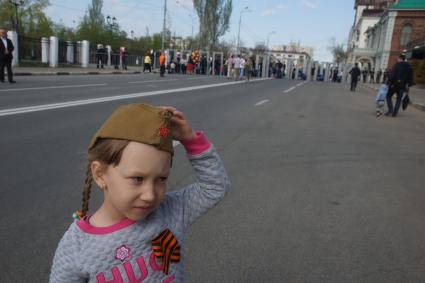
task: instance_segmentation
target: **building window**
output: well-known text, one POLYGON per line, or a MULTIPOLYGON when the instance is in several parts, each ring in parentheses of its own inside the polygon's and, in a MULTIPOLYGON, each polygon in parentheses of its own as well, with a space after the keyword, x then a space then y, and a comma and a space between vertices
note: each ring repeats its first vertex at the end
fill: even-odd
POLYGON ((400 46, 406 46, 410 41, 412 30, 412 29, 411 25, 404 25, 401 32, 400 42, 400 46))

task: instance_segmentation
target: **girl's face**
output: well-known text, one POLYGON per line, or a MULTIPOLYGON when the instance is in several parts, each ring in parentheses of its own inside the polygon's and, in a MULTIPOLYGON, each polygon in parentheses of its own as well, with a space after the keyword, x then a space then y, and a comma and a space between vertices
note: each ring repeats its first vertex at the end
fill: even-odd
POLYGON ((159 150, 153 146, 148 145, 136 142, 130 142, 123 151, 120 163, 116 166, 108 165, 102 177, 106 186, 104 190, 104 207, 109 215, 116 220, 127 218, 137 221, 144 218, 157 208, 163 200, 166 190, 167 179, 170 173, 171 155, 167 152, 159 150))

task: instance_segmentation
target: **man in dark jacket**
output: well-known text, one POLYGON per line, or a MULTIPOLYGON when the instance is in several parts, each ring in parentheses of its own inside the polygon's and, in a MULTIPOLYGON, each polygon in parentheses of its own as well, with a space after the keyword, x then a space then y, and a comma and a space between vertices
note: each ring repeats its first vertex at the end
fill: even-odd
POLYGON ((3 84, 4 82, 4 68, 6 65, 8 75, 8 79, 10 83, 16 83, 13 79, 13 75, 11 65, 13 57, 12 51, 13 53, 14 48, 13 44, 11 40, 7 38, 7 33, 5 29, 0 29, 0 80, 3 84))
POLYGON ((350 90, 355 92, 357 84, 359 78, 361 74, 361 72, 358 66, 358 63, 355 63, 355 66, 351 69, 349 73, 351 76, 351 85, 350 90))
POLYGON ((107 63, 107 52, 103 45, 102 44, 98 44, 97 46, 96 57, 97 69, 99 69, 99 67, 103 69, 104 68, 104 64, 107 63))
POLYGON ((406 60, 405 55, 401 54, 398 59, 398 61, 393 67, 388 77, 389 90, 386 99, 387 101, 388 111, 385 115, 387 116, 392 115, 393 117, 397 116, 398 111, 400 107, 403 95, 413 83, 413 71, 410 65, 406 60), (392 97, 396 92, 396 103, 393 109, 392 97))

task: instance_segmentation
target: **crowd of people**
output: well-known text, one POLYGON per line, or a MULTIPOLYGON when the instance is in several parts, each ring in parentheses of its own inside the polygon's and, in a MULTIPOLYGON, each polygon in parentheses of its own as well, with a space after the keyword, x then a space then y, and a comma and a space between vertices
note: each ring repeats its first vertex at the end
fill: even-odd
MULTIPOLYGON (((249 80, 254 76, 258 74, 262 75, 256 71, 254 66, 254 62, 249 56, 236 55, 231 55, 222 62, 220 56, 218 56, 213 60, 212 56, 207 59, 207 56, 194 52, 185 58, 178 53, 175 57, 170 55, 167 59, 166 55, 157 51, 160 73, 163 77, 165 73, 172 74, 205 75, 225 75, 228 79, 237 80, 249 80)), ((152 72, 154 66, 152 53, 147 52, 144 56, 143 62, 144 62, 143 72, 147 71, 152 72)))

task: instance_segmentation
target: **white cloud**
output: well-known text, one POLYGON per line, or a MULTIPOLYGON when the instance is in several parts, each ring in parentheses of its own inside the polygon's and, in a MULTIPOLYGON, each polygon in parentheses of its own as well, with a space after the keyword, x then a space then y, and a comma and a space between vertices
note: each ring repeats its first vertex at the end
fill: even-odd
POLYGON ((264 16, 268 16, 277 14, 282 12, 286 10, 288 8, 284 5, 278 5, 276 6, 266 10, 261 14, 264 16))
POLYGON ((319 6, 317 1, 315 0, 300 0, 300 3, 303 8, 310 9, 317 9, 318 7, 319 6))

